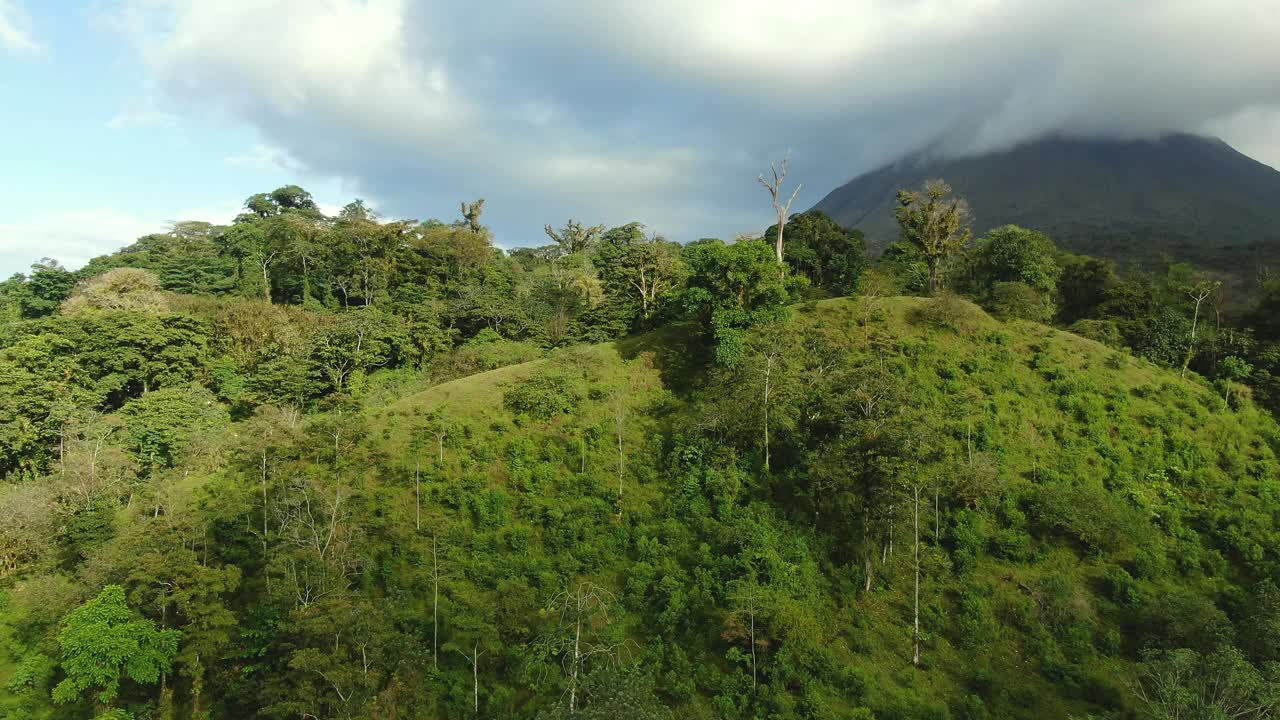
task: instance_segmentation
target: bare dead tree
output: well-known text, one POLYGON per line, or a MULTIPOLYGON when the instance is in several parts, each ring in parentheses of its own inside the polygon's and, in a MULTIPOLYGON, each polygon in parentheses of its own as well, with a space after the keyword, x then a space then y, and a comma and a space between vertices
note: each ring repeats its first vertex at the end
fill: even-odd
POLYGON ((914 559, 914 599, 913 640, 914 644, 913 661, 913 666, 920 666, 920 621, 919 617, 920 599, 920 579, 921 575, 919 529, 919 503, 920 487, 918 482, 913 485, 913 521, 914 541, 913 545, 914 559))
POLYGON ((757 648, 765 646, 764 641, 758 641, 756 635, 756 618, 760 611, 759 587, 750 582, 731 596, 737 607, 726 621, 727 630, 721 635, 723 639, 730 641, 741 639, 743 629, 750 646, 753 690, 758 686, 758 663, 757 648), (747 628, 741 628, 741 616, 746 616, 747 628))
POLYGON ((1198 319, 1203 302, 1221 287, 1221 281, 1203 281, 1197 283, 1187 290, 1187 294, 1194 302, 1194 309, 1193 320, 1187 349, 1180 375, 1184 376, 1195 353, 1195 343, 1198 324, 1198 319))
POLYGON ((432 567, 431 576, 433 587, 433 628, 432 651, 433 668, 438 667, 438 621, 439 599, 439 581, 440 577, 436 537, 433 532, 432 539, 432 567))
POLYGON ((624 432, 627 415, 626 395, 624 389, 620 388, 614 391, 612 398, 612 412, 615 428, 618 456, 617 476, 618 480, 618 518, 621 519, 623 511, 624 477, 625 467, 624 438, 624 432))
POLYGON ((478 692, 478 661, 481 656, 485 654, 485 651, 479 651, 478 642, 476 642, 470 655, 459 650, 454 649, 471 663, 473 671, 473 712, 475 717, 479 717, 478 692))
POLYGON ((789 215, 790 208, 802 185, 797 185, 785 202, 782 201, 782 188, 787 174, 790 155, 789 150, 779 164, 771 163, 772 180, 767 180, 763 174, 759 175, 757 179, 759 183, 767 189, 771 197, 774 209, 777 215, 777 232, 775 246, 776 260, 780 266, 783 262, 783 241, 785 224, 789 215))
POLYGON ((569 698, 568 712, 571 716, 576 712, 580 678, 585 671, 586 664, 597 655, 613 663, 617 663, 628 641, 610 644, 596 641, 591 636, 590 631, 594 626, 609 623, 608 613, 615 600, 611 592, 589 581, 582 581, 574 589, 562 591, 552 598, 549 609, 559 611, 561 624, 554 635, 543 641, 551 652, 561 657, 561 663, 569 682, 568 692, 569 698))
POLYGON ((772 383, 774 370, 781 354, 775 349, 768 352, 764 355, 763 388, 762 398, 763 404, 763 434, 764 456, 764 470, 769 473, 771 459, 770 450, 769 417, 771 396, 774 389, 772 383))

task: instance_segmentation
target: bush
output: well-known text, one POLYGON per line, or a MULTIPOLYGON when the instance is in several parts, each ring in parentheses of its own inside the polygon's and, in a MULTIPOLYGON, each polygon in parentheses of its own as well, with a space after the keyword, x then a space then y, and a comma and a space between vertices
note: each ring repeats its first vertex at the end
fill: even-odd
POLYGON ((511 412, 543 420, 547 420, 558 415, 571 413, 576 409, 581 398, 571 378, 565 373, 555 370, 549 370, 536 373, 504 394, 504 404, 511 412))
POLYGON ((953 294, 943 293, 928 300, 914 313, 916 322, 932 328, 952 330, 958 332, 973 332, 977 327, 981 315, 976 307, 967 301, 953 294))
POLYGON ((1055 309, 1050 297, 1021 282, 998 282, 993 285, 984 306, 1000 319, 1019 319, 1045 323, 1053 317, 1055 309))
POLYGON ((1074 323, 1067 329, 1073 333, 1096 341, 1111 347, 1120 347, 1123 343, 1120 331, 1114 321, 1086 319, 1074 323))
POLYGON ((445 363, 445 373, 450 376, 459 377, 531 361, 539 358, 544 354, 542 349, 530 343, 503 339, 492 331, 486 328, 450 355, 445 363))

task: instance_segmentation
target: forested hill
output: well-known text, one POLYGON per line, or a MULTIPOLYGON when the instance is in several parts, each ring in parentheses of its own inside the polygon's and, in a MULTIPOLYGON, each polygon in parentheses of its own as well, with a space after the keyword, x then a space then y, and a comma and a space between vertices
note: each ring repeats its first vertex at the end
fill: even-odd
MULTIPOLYGON (((1007 226, 966 244, 962 224, 868 262, 861 236, 812 211, 788 219, 782 263, 771 241, 670 243, 633 224, 607 229, 569 221, 541 248, 497 251, 474 203, 457 222, 381 222, 360 202, 325 218, 299 187, 254 196, 231 227, 183 225, 71 272, 49 261, 0 285, 0 607, 0 719, 483 718, 1107 718, 1264 717, 1280 696, 1280 470, 1274 285, 1262 288, 1243 317, 1222 313, 1221 284, 1185 263, 1140 273, 1058 250, 1048 236, 1007 226)), ((937 186, 901 216, 906 233, 946 226, 948 195, 937 186)))
POLYGON ((1241 154, 1219 139, 1174 133, 1157 140, 1120 141, 1049 138, 982 155, 950 159, 918 154, 865 174, 830 192, 815 207, 842 223, 863 230, 874 248, 881 248, 898 238, 892 211, 896 189, 918 187, 928 178, 944 178, 973 204, 976 229, 982 231, 1011 223, 1046 232, 1070 250, 1120 259, 1157 260, 1163 254, 1236 272, 1242 262, 1250 269, 1259 262, 1275 262, 1280 233, 1280 172, 1241 154))

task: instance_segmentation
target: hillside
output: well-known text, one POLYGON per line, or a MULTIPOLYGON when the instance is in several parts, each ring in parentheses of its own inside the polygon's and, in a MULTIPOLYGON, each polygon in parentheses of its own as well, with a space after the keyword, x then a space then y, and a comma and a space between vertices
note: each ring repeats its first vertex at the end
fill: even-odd
POLYGON ((862 175, 829 193, 815 207, 842 223, 863 229, 872 248, 881 249, 897 237, 892 213, 895 190, 918 187, 928 178, 942 177, 971 202, 977 232, 1011 223, 1048 232, 1063 248, 1117 258, 1155 259, 1163 253, 1232 271, 1241 258, 1260 253, 1270 258, 1280 237, 1280 172, 1236 151, 1221 140, 1175 133, 1157 140, 1120 141, 1047 138, 977 157, 945 158, 918 154, 862 175), (1242 249, 1255 243, 1264 246, 1253 251, 1242 249))
POLYGON ((1040 718, 1126 712, 1135 706, 1130 690, 1143 648, 1187 648, 1207 653, 1227 642, 1257 661, 1273 657, 1280 610, 1258 583, 1280 568, 1277 426, 1246 400, 1230 403, 1205 383, 1065 332, 1032 323, 997 321, 963 300, 835 299, 792 307, 787 321, 751 330, 742 366, 709 371, 688 328, 676 326, 609 344, 561 349, 544 358, 432 385, 425 377, 370 392, 364 402, 302 417, 267 413, 221 425, 164 477, 163 512, 149 489, 112 516, 80 563, 16 584, 0 601, 0 684, 14 691, 0 702, 0 717, 76 717, 42 702, 29 658, 47 650, 52 619, 108 582, 136 583, 129 602, 148 608, 162 580, 194 563, 206 589, 173 605, 205 653, 170 683, 204 710, 212 717, 463 717, 562 717, 572 689, 582 718, 1040 718), (566 641, 578 620, 593 654, 577 678, 566 641), (919 569, 920 664, 913 666, 914 580, 919 569), (765 469, 761 433, 767 407, 771 462, 765 469), (765 362, 770 369, 768 406, 762 399, 765 362))

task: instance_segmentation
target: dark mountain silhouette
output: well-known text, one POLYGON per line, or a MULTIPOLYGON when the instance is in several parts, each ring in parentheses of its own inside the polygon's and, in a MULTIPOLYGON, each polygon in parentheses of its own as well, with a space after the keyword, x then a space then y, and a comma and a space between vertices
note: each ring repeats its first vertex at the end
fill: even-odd
POLYGON ((980 156, 950 158, 921 153, 867 173, 832 191, 815 206, 841 223, 862 229, 874 251, 897 239, 897 229, 892 214, 896 189, 918 187, 928 178, 941 177, 972 205, 975 233, 1010 223, 1042 230, 1067 249, 1121 259, 1154 260, 1166 254, 1226 270, 1241 271, 1240 263, 1280 256, 1280 172, 1246 156, 1219 139, 1185 134, 1170 134, 1155 140, 1111 140, 1048 138, 980 156))

